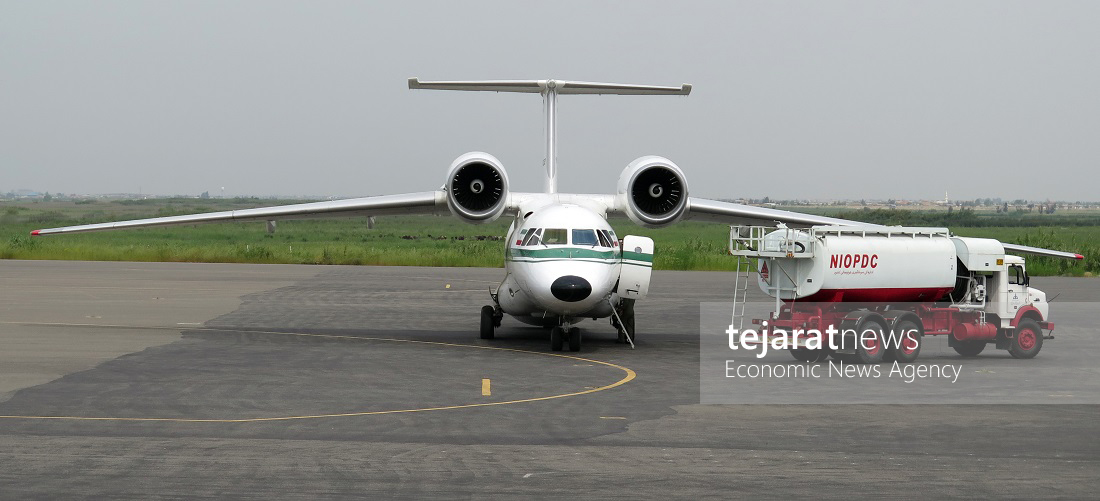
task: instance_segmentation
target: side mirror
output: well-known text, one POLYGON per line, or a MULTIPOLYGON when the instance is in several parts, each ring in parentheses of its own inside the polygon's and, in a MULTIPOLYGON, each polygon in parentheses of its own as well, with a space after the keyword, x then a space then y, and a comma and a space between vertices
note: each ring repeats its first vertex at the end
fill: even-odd
POLYGON ((1030 276, 1025 270, 1024 274, 1023 285, 1028 286, 1030 285, 1030 276))

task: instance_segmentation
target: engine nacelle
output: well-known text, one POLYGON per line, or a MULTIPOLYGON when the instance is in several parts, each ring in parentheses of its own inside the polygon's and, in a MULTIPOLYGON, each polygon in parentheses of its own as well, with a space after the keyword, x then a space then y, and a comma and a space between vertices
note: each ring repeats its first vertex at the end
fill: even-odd
POLYGON ((505 171, 499 160, 490 154, 482 152, 470 152, 460 156, 450 166, 444 187, 447 193, 448 208, 455 216, 469 223, 486 223, 496 220, 506 208, 508 192, 508 179, 505 171))
POLYGON ((685 176, 679 167, 668 159, 657 156, 644 156, 633 161, 624 170, 619 178, 617 190, 618 197, 628 217, 637 224, 648 227, 659 227, 674 223, 681 219, 686 212, 688 201, 688 188, 685 176))

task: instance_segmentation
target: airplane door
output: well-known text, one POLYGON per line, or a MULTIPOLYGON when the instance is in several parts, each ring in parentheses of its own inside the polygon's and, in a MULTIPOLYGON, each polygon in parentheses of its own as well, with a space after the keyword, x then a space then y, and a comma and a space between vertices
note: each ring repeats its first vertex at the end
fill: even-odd
POLYGON ((622 245, 620 278, 617 293, 620 297, 628 299, 642 299, 647 295, 651 276, 654 250, 653 240, 647 237, 629 235, 624 238, 622 245))

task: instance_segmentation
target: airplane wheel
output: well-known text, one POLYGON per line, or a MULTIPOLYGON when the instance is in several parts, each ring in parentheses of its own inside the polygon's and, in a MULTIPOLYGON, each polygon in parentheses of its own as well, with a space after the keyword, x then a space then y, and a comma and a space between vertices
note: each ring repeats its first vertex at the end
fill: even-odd
POLYGON ((579 328, 574 327, 569 329, 568 334, 568 339, 569 351, 574 352, 580 351, 581 341, 581 337, 579 328))
POLYGON ((494 316, 495 311, 492 306, 487 305, 482 308, 481 313, 480 334, 480 338, 489 340, 494 339, 495 335, 494 328, 495 327, 494 316))
POLYGON ((562 351, 563 347, 563 330, 560 326, 556 326, 551 329, 550 333, 551 341, 551 351, 562 351))
POLYGON ((621 315, 623 322, 623 331, 624 329, 632 342, 636 339, 635 322, 635 312, 634 308, 636 300, 632 299, 623 299, 623 311, 621 315))

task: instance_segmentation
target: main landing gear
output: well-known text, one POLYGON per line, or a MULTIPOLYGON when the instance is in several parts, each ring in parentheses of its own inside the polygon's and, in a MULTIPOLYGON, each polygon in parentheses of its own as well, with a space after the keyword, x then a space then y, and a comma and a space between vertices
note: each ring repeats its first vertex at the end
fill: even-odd
POLYGON ((629 343, 632 349, 634 348, 635 330, 634 299, 622 299, 618 307, 612 304, 612 311, 611 322, 612 326, 616 328, 618 333, 617 343, 629 343))
POLYGON ((490 340, 495 338, 495 328, 500 326, 503 313, 493 306, 487 305, 481 309, 480 338, 490 340))

